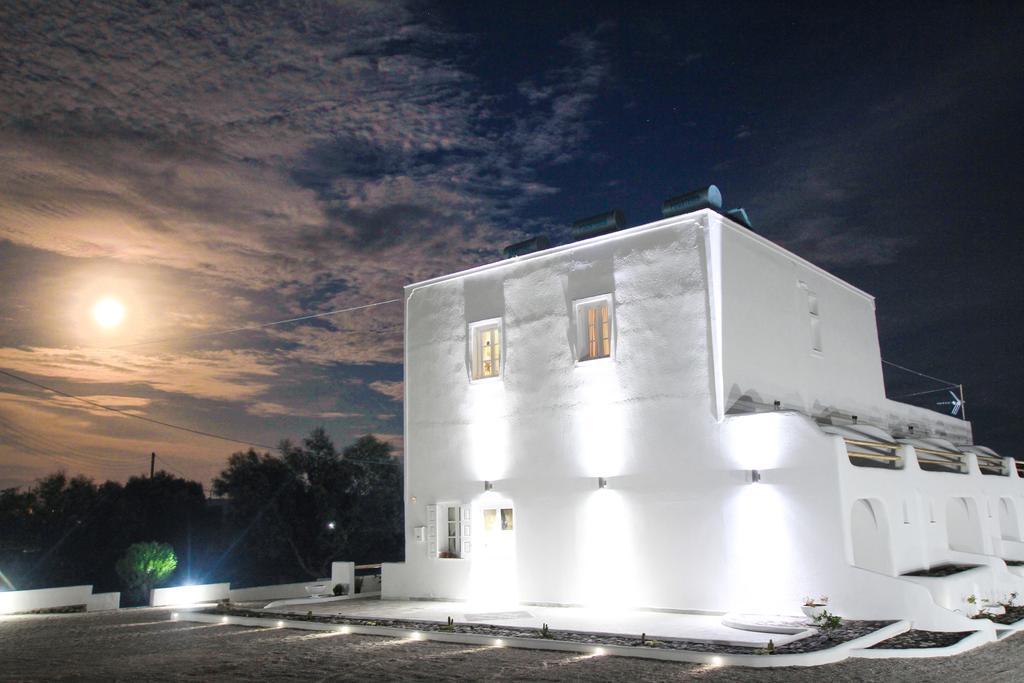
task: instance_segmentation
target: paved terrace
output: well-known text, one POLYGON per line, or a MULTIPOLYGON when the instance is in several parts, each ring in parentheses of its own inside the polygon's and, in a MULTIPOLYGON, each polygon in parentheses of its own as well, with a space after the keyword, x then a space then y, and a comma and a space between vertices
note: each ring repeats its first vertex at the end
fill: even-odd
POLYGON ((1024 670, 1024 636, 1017 635, 955 657, 908 660, 858 659, 821 667, 776 669, 717 668, 706 665, 506 648, 480 647, 387 637, 338 634, 170 621, 170 609, 132 609, 104 613, 0 618, 0 680, 239 680, 479 680, 483 679, 623 681, 685 680, 746 682, 877 681, 983 680, 987 683, 1019 681, 1024 670))
MULTIPOLYGON (((759 648, 765 647, 771 638, 778 646, 801 636, 773 634, 731 628, 722 624, 722 616, 629 610, 603 610, 590 608, 544 607, 532 605, 482 604, 445 601, 374 600, 370 599, 276 607, 271 611, 300 615, 310 612, 318 616, 336 616, 365 619, 394 619, 445 623, 450 616, 455 623, 480 624, 539 629, 546 623, 551 630, 634 635, 638 637, 643 634, 655 639, 683 639, 759 648)), ((794 616, 793 623, 801 622, 794 616)))

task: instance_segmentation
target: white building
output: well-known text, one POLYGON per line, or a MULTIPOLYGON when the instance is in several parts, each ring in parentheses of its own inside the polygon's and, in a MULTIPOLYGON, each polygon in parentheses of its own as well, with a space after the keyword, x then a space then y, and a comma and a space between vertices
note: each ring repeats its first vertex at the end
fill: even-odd
POLYGON ((384 597, 796 614, 804 596, 829 595, 833 611, 848 617, 914 617, 922 627, 961 629, 967 595, 997 599, 1024 588, 1024 580, 1003 560, 1024 560, 1021 535, 1024 486, 1012 461, 973 445, 970 423, 885 398, 873 297, 765 239, 711 207, 421 282, 406 287, 405 390, 405 491, 406 561, 384 566, 384 597), (901 577, 905 573, 949 563, 980 566, 944 579, 901 577))

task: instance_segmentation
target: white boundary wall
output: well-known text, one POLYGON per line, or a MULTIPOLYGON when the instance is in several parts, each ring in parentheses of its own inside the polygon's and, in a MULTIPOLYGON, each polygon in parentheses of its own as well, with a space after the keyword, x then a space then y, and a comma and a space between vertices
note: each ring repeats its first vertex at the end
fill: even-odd
POLYGON ((119 608, 120 593, 109 593, 93 594, 91 585, 72 586, 18 591, 0 591, 0 614, 10 614, 38 610, 85 605, 88 612, 119 608))
MULTIPOLYGON (((318 583, 322 581, 307 581, 294 583, 259 586, 229 590, 229 599, 235 602, 255 601, 310 597, 304 587, 313 583, 318 583)), ((322 582, 328 582, 325 578, 322 582)))
POLYGON ((213 584, 158 588, 153 590, 150 597, 150 607, 164 606, 185 605, 229 599, 230 583, 217 583, 213 584))

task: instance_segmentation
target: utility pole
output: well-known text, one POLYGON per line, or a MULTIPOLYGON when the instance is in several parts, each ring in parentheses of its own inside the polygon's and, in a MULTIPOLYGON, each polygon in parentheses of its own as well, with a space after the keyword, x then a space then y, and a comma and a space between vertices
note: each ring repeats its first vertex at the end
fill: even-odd
POLYGON ((155 452, 151 452, 150 475, 150 479, 154 479, 155 461, 156 456, 155 452))

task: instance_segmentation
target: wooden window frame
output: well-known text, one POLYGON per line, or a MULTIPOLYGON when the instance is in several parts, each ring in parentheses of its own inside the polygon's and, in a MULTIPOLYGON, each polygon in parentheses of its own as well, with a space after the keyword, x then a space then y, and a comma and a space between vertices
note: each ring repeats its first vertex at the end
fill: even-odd
POLYGON ((575 359, 578 364, 612 360, 615 354, 616 338, 614 301, 611 293, 574 301, 574 309, 576 340, 575 359), (607 310, 607 321, 597 320, 596 314, 603 305, 607 310), (603 333, 602 327, 607 327, 607 337, 603 333), (592 320, 590 314, 593 310, 595 314, 592 320), (597 351, 596 355, 591 351, 597 351))
POLYGON ((469 374, 471 383, 502 380, 504 372, 507 352, 503 327, 503 322, 501 318, 495 318, 471 323, 468 328, 469 354, 469 374), (486 333, 496 332, 497 343, 492 346, 492 356, 490 361, 497 366, 493 373, 485 374, 483 366, 488 361, 483 358, 484 354, 483 338, 486 333), (496 348, 497 354, 493 353, 496 348))

